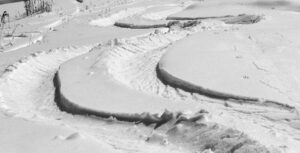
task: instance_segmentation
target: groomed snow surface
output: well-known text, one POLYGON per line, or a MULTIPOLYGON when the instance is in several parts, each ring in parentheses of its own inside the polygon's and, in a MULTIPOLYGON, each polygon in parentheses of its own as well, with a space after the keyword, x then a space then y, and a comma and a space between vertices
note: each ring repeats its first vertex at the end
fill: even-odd
MULTIPOLYGON (((200 1, 169 0, 165 1, 131 0, 87 0, 82 3, 71 0, 55 1, 53 12, 33 16, 18 20, 13 20, 10 24, 3 27, 5 38, 1 41, 0 64, 0 123, 0 147, 3 152, 29 153, 50 152, 125 152, 220 153, 298 153, 300 144, 299 94, 300 90, 299 51, 299 4, 295 1, 220 0, 200 1)), ((13 3, 5 6, 21 6, 13 3)))

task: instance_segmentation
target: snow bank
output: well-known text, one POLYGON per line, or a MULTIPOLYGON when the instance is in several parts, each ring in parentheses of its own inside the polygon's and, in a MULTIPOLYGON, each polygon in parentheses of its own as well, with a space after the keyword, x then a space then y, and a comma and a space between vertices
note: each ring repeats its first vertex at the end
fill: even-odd
MULTIPOLYGON (((118 110, 113 110, 107 111, 95 108, 88 108, 83 105, 78 104, 78 102, 70 100, 71 99, 67 97, 63 94, 66 92, 62 91, 61 90, 61 84, 59 72, 55 74, 54 80, 54 84, 56 88, 55 100, 60 109, 69 113, 83 115, 92 115, 97 116, 103 118, 116 118, 117 120, 131 122, 138 122, 146 124, 144 125, 156 124, 160 124, 165 123, 172 119, 174 115, 173 113, 166 111, 161 114, 162 115, 154 114, 153 114, 146 112, 140 114, 135 112, 129 113, 118 112, 118 110)), ((114 94, 118 95, 117 93, 114 94)), ((137 112, 139 112, 138 109, 137 112)), ((133 106, 128 106, 131 107, 133 106)))
POLYGON ((172 87, 181 89, 188 92, 195 93, 209 97, 214 98, 240 103, 244 103, 257 105, 269 107, 273 107, 281 109, 292 110, 290 111, 296 110, 295 107, 282 103, 270 100, 260 100, 259 98, 236 95, 228 93, 221 92, 214 90, 209 89, 186 81, 178 78, 174 76, 169 73, 163 68, 161 68, 158 64, 157 69, 157 74, 161 81, 167 85, 172 86, 172 87))

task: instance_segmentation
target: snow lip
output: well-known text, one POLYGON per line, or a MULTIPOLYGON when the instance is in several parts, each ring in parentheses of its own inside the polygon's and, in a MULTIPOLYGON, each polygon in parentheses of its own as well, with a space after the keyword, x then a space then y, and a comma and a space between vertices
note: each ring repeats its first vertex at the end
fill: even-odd
POLYGON ((161 28, 168 27, 168 24, 166 23, 162 24, 158 24, 146 25, 147 24, 143 25, 139 25, 127 23, 117 22, 113 25, 115 26, 123 28, 138 29, 144 29, 157 28, 161 28))
POLYGON ((177 26, 181 28, 183 28, 195 26, 201 23, 200 21, 168 21, 167 23, 155 24, 139 24, 141 25, 137 24, 125 23, 121 22, 117 22, 113 25, 115 26, 123 28, 138 29, 143 29, 160 28, 171 28, 173 26, 177 26))
POLYGON ((268 106, 277 108, 284 109, 291 111, 295 111, 296 109, 295 107, 275 101, 266 99, 261 99, 254 97, 250 97, 232 94, 209 89, 198 85, 195 85, 189 82, 176 77, 171 74, 164 69, 161 63, 159 63, 156 68, 157 76, 162 82, 163 83, 172 87, 181 89, 188 92, 193 93, 197 93, 204 96, 216 99, 218 99, 235 102, 240 103, 244 103, 256 105, 261 106, 268 106))
POLYGON ((252 24, 260 22, 263 18, 262 16, 256 15, 240 14, 236 16, 232 15, 217 16, 199 17, 182 17, 170 16, 165 19, 168 20, 202 20, 213 19, 217 19, 222 21, 226 23, 227 24, 252 24))
POLYGON ((160 117, 156 114, 150 114, 146 112, 141 114, 135 113, 131 114, 125 113, 114 113, 98 110, 91 109, 80 106, 71 101, 67 98, 64 95, 61 91, 61 83, 59 75, 59 70, 55 75, 53 81, 55 88, 55 102, 59 108, 61 110, 72 114, 83 115, 95 116, 103 118, 114 118, 121 121, 134 122, 141 122, 145 124, 145 125, 149 125, 154 123, 159 124, 164 123, 170 120, 173 113, 170 112, 166 110, 165 111, 160 117))

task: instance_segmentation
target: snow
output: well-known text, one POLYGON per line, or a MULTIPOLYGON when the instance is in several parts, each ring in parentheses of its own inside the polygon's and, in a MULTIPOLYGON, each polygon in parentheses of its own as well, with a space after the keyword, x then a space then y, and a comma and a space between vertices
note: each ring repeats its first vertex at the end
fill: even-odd
POLYGON ((167 53, 162 60, 160 64, 160 68, 177 77, 188 82, 202 86, 206 88, 226 93, 231 93, 251 97, 256 97, 281 101, 284 102, 290 100, 275 89, 271 89, 263 84, 259 83, 265 78, 269 76, 263 71, 256 68, 252 61, 253 57, 247 57, 246 55, 237 53, 240 50, 247 53, 252 52, 252 44, 242 39, 242 40, 236 38, 234 33, 226 32, 227 33, 214 34, 210 32, 205 33, 200 33, 192 36, 174 45, 168 49, 167 53), (212 47, 211 42, 218 44, 212 47), (237 58, 238 56, 242 56, 241 58, 237 58))
POLYGON ((1 126, 4 128, 5 137, 1 137, 0 141, 4 144, 2 149, 9 151, 41 152, 46 151, 50 151, 59 152, 63 151, 68 152, 85 152, 88 147, 89 152, 96 152, 100 150, 107 150, 107 152, 119 152, 119 150, 112 146, 117 146, 123 150, 133 149, 139 152, 150 152, 154 151, 163 152, 178 152, 172 147, 166 147, 150 145, 144 141, 151 132, 143 126, 137 127, 130 124, 121 123, 112 119, 105 120, 98 118, 74 116, 66 113, 59 110, 54 101, 54 90, 53 77, 60 64, 71 58, 88 52, 95 45, 91 46, 78 47, 74 46, 47 51, 35 53, 28 57, 21 60, 13 65, 9 66, 1 77, 0 83, 1 97, 0 95, 1 112, 7 117, 1 116, 1 121, 8 122, 7 126, 13 126, 9 129, 5 126, 1 126), (7 130, 16 130, 18 132, 11 132, 7 130), (45 130, 49 133, 43 134, 45 130), (19 129, 24 127, 24 131, 19 129), (14 141, 17 137, 19 141, 14 141), (21 146, 16 148, 11 146, 21 146), (103 139, 104 136, 108 139, 103 139), (28 139, 31 139, 30 144, 28 139))
POLYGON ((81 137, 76 130, 71 128, 58 126, 53 119, 50 125, 45 123, 49 121, 45 119, 46 115, 49 120, 50 114, 54 119, 62 115, 56 113, 56 109, 51 103, 51 94, 53 98, 53 90, 50 84, 43 83, 43 81, 51 82, 51 78, 47 74, 54 70, 64 58, 69 58, 77 54, 83 53, 89 50, 89 47, 85 47, 81 48, 72 48, 78 51, 69 54, 65 51, 61 52, 57 50, 48 52, 49 53, 42 52, 33 54, 31 57, 22 60, 18 63, 8 68, 1 78, 1 107, 7 117, 1 118, 1 122, 7 124, 2 124, 1 129, 1 139, 0 139, 2 151, 9 152, 50 152, 74 152, 74 147, 77 152, 85 152, 87 147, 90 148, 90 152, 96 152, 100 149, 109 152, 112 150, 110 146, 106 144, 100 144, 96 141, 90 138, 81 137), (45 100, 43 104, 41 100, 42 96, 45 100), (57 57, 56 61, 50 59, 57 57), (39 121, 40 122, 35 123, 32 121, 39 121), (76 133, 77 137, 73 137, 76 133))
MULTIPOLYGON (((108 45, 116 48, 108 49, 104 46, 99 50, 93 51, 88 54, 75 59, 63 64, 62 68, 59 72, 61 80, 61 93, 68 102, 61 101, 62 103, 75 105, 77 107, 70 107, 64 110, 75 113, 84 114, 92 114, 105 117, 106 112, 114 112, 112 116, 119 118, 119 113, 129 114, 138 114, 144 111, 145 107, 151 102, 151 107, 146 107, 149 112, 157 113, 165 108, 172 110, 169 105, 165 106, 166 102, 157 100, 158 104, 153 100, 148 102, 145 96, 143 101, 138 101, 142 95, 137 95, 133 96, 130 89, 123 90, 126 86, 145 93, 157 95, 165 97, 169 99, 175 99, 172 104, 181 99, 191 98, 190 94, 164 86, 156 77, 155 70, 156 65, 165 49, 158 47, 169 45, 173 41, 183 38, 192 32, 184 31, 178 32, 174 31, 169 33, 163 30, 156 35, 151 33, 148 38, 144 36, 127 40, 119 39, 108 45), (122 83, 125 87, 121 85, 116 87, 114 79, 122 83), (122 99, 130 99, 125 103, 122 99), (119 108, 114 105, 123 106, 119 108), (94 100, 99 98, 99 102, 94 100), (108 105, 106 99, 110 102, 108 105), (77 81, 79 80, 86 80, 84 81, 77 81), (76 93, 83 93, 79 95, 76 93), (112 94, 115 96, 108 96, 112 94), (104 94, 98 94, 104 92, 104 94), (102 71, 99 70, 101 67, 102 71)), ((248 132, 257 139, 269 146, 274 145, 274 137, 268 134, 269 129, 265 129, 259 125, 246 123, 240 124, 241 120, 237 121, 233 125, 232 116, 224 112, 227 115, 222 117, 219 121, 219 112, 208 108, 210 113, 214 114, 213 120, 231 127, 242 129, 248 132), (261 139, 262 132, 258 133, 255 131, 267 131, 264 135, 264 140, 261 139)), ((290 112, 281 112, 275 109, 270 110, 287 117, 290 112)), ((285 138, 277 137, 278 146, 283 144, 285 138)), ((182 111, 186 112, 181 105, 176 103, 175 105, 182 111)), ((246 118, 258 123, 257 116, 253 118, 246 118)), ((253 111, 263 110, 266 111, 266 109, 254 107, 253 111)), ((260 114, 272 117, 268 110, 267 113, 260 114)), ((291 120, 294 120, 295 114, 290 114, 291 120)), ((242 112, 251 108, 251 106, 247 106, 244 111, 243 107, 242 112)), ((292 147, 293 142, 289 142, 289 146, 292 147)), ((201 27, 197 27, 193 30, 202 29, 201 27)), ((207 106, 200 106, 207 109, 207 106)), ((275 132, 281 133, 279 130, 275 132)), ((190 107, 191 111, 194 108, 190 107)), ((267 123, 272 125, 273 123, 267 123)), ((194 101, 189 101, 193 103, 194 101)))
MULTIPOLYGON (((133 91, 113 80, 109 74, 110 69, 107 69, 104 65, 105 57, 111 55, 107 55, 106 50, 110 50, 110 43, 108 47, 104 46, 100 46, 99 49, 95 49, 88 55, 84 55, 69 61, 63 64, 58 72, 58 79, 61 85, 60 88, 60 94, 71 103, 79 107, 91 110, 102 112, 121 114, 141 114, 147 112, 151 114, 162 114, 165 110, 174 111, 183 110, 190 107, 185 104, 176 103, 175 105, 169 101, 168 101, 133 91), (87 80, 76 84, 76 88, 74 83, 82 79, 87 80), (96 88, 89 88, 95 84, 96 88), (76 93, 81 93, 80 95, 76 93)), ((113 41, 111 45, 114 45, 113 41)), ((129 54, 124 56, 130 56, 129 54)))
POLYGON ((298 30, 293 31, 300 23, 292 18, 287 19, 285 15, 270 16, 266 18, 272 18, 257 24, 240 27, 238 31, 216 30, 212 32, 199 33, 173 45, 166 54, 161 62, 161 68, 173 75, 188 82, 199 85, 209 89, 251 97, 257 97, 261 99, 270 99, 294 106, 299 107, 298 103, 300 99, 298 96, 300 83, 294 76, 299 76, 299 72, 295 68, 300 66, 296 60, 300 57, 296 49, 299 45, 298 41, 291 41, 295 37, 290 35, 290 42, 282 41, 282 37, 287 36, 288 31, 281 30, 281 26, 272 26, 272 30, 279 32, 273 33, 270 29, 271 25, 275 25, 279 21, 286 20, 290 23, 295 22, 289 29, 297 34, 298 30), (211 47, 211 42, 219 44, 211 47), (298 75, 288 76, 289 73, 298 75), (294 44, 287 46, 287 44, 294 44))
MULTIPOLYGON (((299 73, 299 4, 297 0, 282 1, 270 0, 265 1, 251 0, 195 0, 191 1, 181 0, 85 0, 82 4, 72 0, 55 0, 53 11, 11 21, 3 27, 1 36, 0 65, 0 147, 3 152, 112 152, 167 152, 177 153, 198 152, 204 153, 213 152, 245 152, 298 153, 300 136, 299 107, 300 93, 299 73), (116 23, 126 25, 118 27, 116 23)), ((23 2, 0 5, 0 10, 7 10, 13 16, 24 13, 23 2)))
POLYGON ((115 152, 110 146, 106 144, 102 144, 90 138, 81 136, 73 137, 79 133, 74 129, 66 127, 61 127, 53 125, 48 125, 37 123, 29 122, 21 119, 1 116, 0 119, 1 123, 6 123, 1 125, 0 130, 1 137, 0 139, 1 147, 1 151, 5 152, 20 153, 18 152, 27 153, 55 152, 75 152, 82 153, 86 152, 86 148, 89 148, 89 152, 97 153, 100 149, 106 152, 115 152), (28 146, 31 146, 34 145, 34 148, 28 146))
POLYGON ((146 9, 142 7, 139 7, 135 8, 131 8, 124 10, 121 11, 117 13, 113 14, 108 17, 101 18, 94 20, 93 20, 89 23, 92 25, 94 25, 102 27, 113 25, 115 22, 119 20, 136 14, 141 12, 145 10, 146 9))
POLYGON ((163 9, 163 11, 159 11, 147 12, 147 13, 142 15, 141 17, 146 19, 155 20, 159 20, 164 19, 169 16, 169 15, 174 14, 183 10, 194 3, 190 1, 189 1, 182 3, 178 6, 174 5, 176 6, 172 5, 170 6, 170 4, 165 6, 161 6, 157 8, 154 9, 161 10, 163 9), (163 7, 167 7, 167 8, 163 8, 163 7), (169 6, 170 8, 168 8, 169 6))
POLYGON ((2 3, 0 6, 0 14, 3 15, 1 14, 5 11, 9 12, 10 16, 11 19, 18 18, 23 14, 21 13, 25 13, 25 10, 23 9, 24 7, 24 2, 17 2, 13 3, 9 3, 4 5, 2 3))

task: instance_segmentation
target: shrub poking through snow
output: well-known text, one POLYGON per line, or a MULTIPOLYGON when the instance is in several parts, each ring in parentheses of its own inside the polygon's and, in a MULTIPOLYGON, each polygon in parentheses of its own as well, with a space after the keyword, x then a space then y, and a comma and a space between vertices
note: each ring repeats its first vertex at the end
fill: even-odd
POLYGON ((53 0, 25 0, 25 5, 26 15, 28 16, 39 13, 50 12, 52 11, 53 0))
POLYGON ((4 25, 4 24, 9 22, 9 13, 6 11, 4 11, 1 17, 1 24, 4 25))

